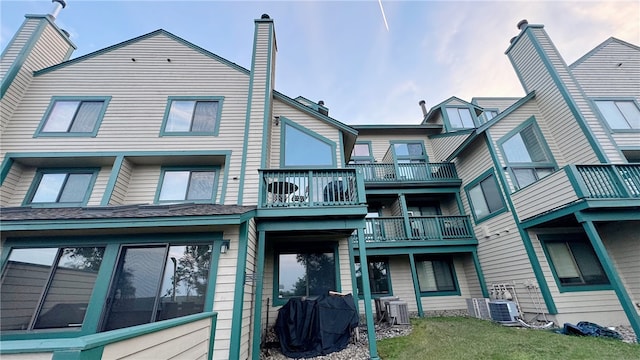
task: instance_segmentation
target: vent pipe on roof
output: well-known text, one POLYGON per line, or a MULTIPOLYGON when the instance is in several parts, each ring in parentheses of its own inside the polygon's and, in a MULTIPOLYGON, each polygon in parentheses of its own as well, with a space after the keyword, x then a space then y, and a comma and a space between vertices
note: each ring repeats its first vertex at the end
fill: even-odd
POLYGON ((425 100, 421 100, 420 102, 419 100, 419 104, 422 110, 423 116, 426 116, 428 112, 426 108, 426 104, 425 100))
POLYGON ((52 3, 54 3, 52 10, 51 10, 49 15, 55 20, 57 17, 61 9, 65 8, 66 6, 66 2, 63 0, 52 0, 52 3))
POLYGON ((523 30, 528 24, 528 21, 525 19, 524 19, 517 23, 517 27, 519 30, 523 30))

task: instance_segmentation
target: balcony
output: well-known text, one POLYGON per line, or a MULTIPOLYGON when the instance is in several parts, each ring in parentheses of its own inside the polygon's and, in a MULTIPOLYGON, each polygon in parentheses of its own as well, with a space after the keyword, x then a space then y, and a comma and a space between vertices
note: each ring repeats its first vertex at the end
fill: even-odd
MULTIPOLYGON (((364 236, 367 247, 384 246, 403 246, 412 244, 419 245, 444 245, 465 244, 477 244, 468 216, 421 216, 419 217, 409 217, 407 222, 404 217, 381 217, 364 219, 366 223, 364 236)), ((352 241, 357 245, 358 241, 357 236, 352 236, 352 241)))
POLYGON ((261 183, 260 187, 259 208, 264 209, 292 208, 299 209, 336 207, 359 206, 367 204, 361 175, 357 177, 357 169, 349 169, 315 169, 293 170, 260 170, 261 183))
POLYGON ((458 177, 454 163, 401 163, 397 164, 391 163, 367 163, 365 164, 352 164, 347 166, 354 168, 360 169, 364 176, 364 182, 368 185, 402 183, 413 182, 439 184, 449 184, 453 183, 458 185, 462 182, 458 177))
POLYGON ((622 165, 569 165, 550 175, 512 194, 513 203, 519 218, 523 221, 544 213, 548 213, 579 202, 584 201, 586 207, 613 207, 636 206, 640 205, 640 165, 626 164, 622 165), (627 200, 622 202, 617 200, 627 200))

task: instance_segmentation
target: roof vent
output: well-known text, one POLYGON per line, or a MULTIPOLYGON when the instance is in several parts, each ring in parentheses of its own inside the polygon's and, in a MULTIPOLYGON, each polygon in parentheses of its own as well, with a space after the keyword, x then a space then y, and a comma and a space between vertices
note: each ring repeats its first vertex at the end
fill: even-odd
POLYGON ((523 30, 525 26, 526 27, 528 25, 528 21, 525 19, 524 19, 519 22, 518 21, 517 27, 519 30, 523 30))
POLYGON ((266 14, 262 14, 261 19, 270 19, 270 16, 269 15, 265 13, 266 14))
POLYGON ((55 20, 57 16, 61 9, 66 7, 66 2, 63 0, 52 0, 52 3, 54 3, 54 5, 49 15, 55 20))
POLYGON ((317 104, 319 105, 318 108, 318 112, 326 116, 328 116, 328 109, 323 105, 325 104, 323 100, 319 100, 317 104))
POLYGON ((426 116, 428 112, 426 108, 426 104, 425 100, 421 100, 420 99, 419 104, 422 110, 423 116, 426 116))

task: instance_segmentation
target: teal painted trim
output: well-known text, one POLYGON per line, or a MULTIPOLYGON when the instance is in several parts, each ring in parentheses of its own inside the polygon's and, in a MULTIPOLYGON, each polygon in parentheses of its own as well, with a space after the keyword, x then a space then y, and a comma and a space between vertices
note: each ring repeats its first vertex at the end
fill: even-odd
POLYGON ((38 158, 55 158, 66 157, 70 158, 83 157, 115 157, 119 156, 132 157, 159 157, 182 156, 231 156, 231 150, 197 150, 187 151, 178 150, 176 151, 123 151, 117 152, 113 151, 99 152, 11 152, 6 154, 5 158, 21 159, 38 158))
MULTIPOLYGON (((391 194, 395 195, 400 191, 406 194, 435 194, 454 193, 459 192, 459 188, 455 187, 447 186, 452 184, 448 181, 446 185, 439 186, 435 188, 419 188, 415 189, 409 188, 404 188, 400 187, 396 184, 389 187, 380 189, 372 188, 366 189, 366 193, 371 195, 376 194, 382 195, 391 194)), ((456 183, 460 184, 461 180, 456 183)))
MULTIPOLYGON (((557 71, 553 66, 532 31, 526 31, 531 42, 548 72, 550 76, 568 107, 592 148, 599 161, 604 164, 608 162, 608 159, 600 144, 591 130, 563 81, 560 77, 557 71)), ((529 26, 525 29, 529 30, 529 26)))
POLYGON ((57 351, 53 352, 52 356, 52 360, 88 360, 101 359, 104 351, 104 346, 100 346, 102 347, 98 347, 86 350, 73 350, 57 351))
POLYGON ((405 235, 407 238, 411 236, 412 232, 411 225, 409 219, 409 213, 408 208, 406 203, 406 199, 404 193, 399 193, 398 195, 398 199, 399 201, 402 214, 405 233, 405 235))
POLYGON ((475 128, 479 127, 479 122, 475 113, 476 112, 471 110, 477 107, 469 103, 468 102, 469 106, 466 106, 457 104, 449 106, 443 106, 441 112, 443 120, 443 123, 445 127, 445 131, 449 132, 453 132, 464 131, 470 129, 472 130, 474 128, 464 127, 454 127, 450 122, 448 113, 445 109, 467 109, 470 114, 475 128))
POLYGON ((420 288, 418 280, 418 276, 414 256, 413 254, 409 254, 410 268, 412 276, 413 287, 414 289, 415 299, 418 311, 418 317, 424 317, 424 311, 422 305, 420 288))
MULTIPOLYGON (((352 293, 357 293, 357 279, 355 265, 355 256, 356 258, 355 248, 353 242, 350 238, 347 241, 349 253, 349 262, 350 274, 352 289, 352 293)), ((354 296, 354 301, 356 310, 359 315, 360 313, 360 304, 359 300, 364 297, 358 296, 354 296)))
POLYGON ((25 63, 34 47, 40 38, 46 26, 46 21, 42 21, 37 26, 27 41, 24 45, 9 69, 8 69, 0 83, 0 99, 4 98, 6 93, 25 63))
POLYGON ((389 143, 392 149, 393 157, 394 157, 394 161, 397 165, 399 159, 418 160, 424 160, 425 164, 429 162, 429 160, 423 140, 390 140, 389 143), (395 151, 395 145, 398 144, 416 144, 416 143, 420 145, 422 149, 423 155, 421 156, 401 155, 397 155, 395 151))
MULTIPOLYGON (((110 101, 112 97, 110 96, 52 96, 50 103, 41 120, 37 129, 33 136, 34 138, 45 137, 96 137, 110 101), (102 107, 98 115, 92 131, 88 132, 44 132, 43 129, 48 120, 51 113, 57 101, 103 101, 102 107)), ((80 105, 79 103, 76 113, 80 105)), ((70 125, 73 123, 73 120, 70 125)))
POLYGON ((71 349, 76 350, 87 350, 126 340, 168 329, 204 319, 217 317, 217 313, 213 312, 205 312, 186 316, 147 324, 140 325, 69 339, 44 339, 22 340, 14 340, 2 341, 2 347, 0 347, 0 354, 22 354, 46 352, 67 351, 71 349))
MULTIPOLYGON (((464 188, 474 221, 476 225, 501 214, 508 211, 505 201, 504 193, 500 188, 499 182, 493 167, 483 173, 468 184, 464 188), (469 191, 476 186, 480 185, 480 183, 492 176, 499 191, 502 208, 495 211, 481 218, 478 218, 474 209, 474 205, 469 195, 469 191)), ((489 144, 486 145, 490 148, 489 144)), ((500 166, 497 163, 496 166, 500 166)))
POLYGON ((165 234, 147 233, 140 233, 124 235, 91 235, 79 236, 59 235, 53 236, 49 235, 41 236, 19 237, 7 237, 2 249, 8 251, 12 248, 17 248, 77 246, 94 246, 129 243, 134 244, 145 244, 163 242, 169 242, 173 244, 186 244, 190 242, 205 242, 218 240, 222 240, 223 232, 219 231, 211 231, 213 232, 187 233, 169 233, 165 234))
MULTIPOLYGON (((363 219, 356 219, 330 220, 323 219, 315 220, 297 220, 293 221, 289 216, 277 216, 278 220, 282 218, 286 218, 284 221, 261 221, 257 227, 259 231, 293 231, 316 230, 344 230, 355 229, 361 226, 363 219)), ((362 216, 366 215, 366 211, 362 216)))
POLYGON ((446 107, 449 103, 454 101, 464 103, 462 104, 455 104, 451 107, 466 107, 464 104, 468 105, 471 109, 482 112, 482 108, 473 104, 463 100, 455 96, 451 96, 451 97, 432 107, 424 118, 422 124, 424 124, 433 118, 437 113, 442 111, 442 109, 446 107))
POLYGON ((437 246, 426 246, 414 247, 402 246, 394 249, 386 248, 371 248, 367 247, 367 254, 371 256, 386 256, 406 254, 428 254, 463 253, 473 252, 478 246, 475 244, 470 244, 452 245, 447 242, 447 245, 437 246))
POLYGON ((104 307, 104 303, 107 298, 113 270, 116 266, 120 245, 116 243, 106 245, 101 264, 87 308, 81 331, 82 335, 87 334, 97 333, 99 329, 104 307))
POLYGON ((226 195, 227 191, 227 186, 229 181, 232 177, 230 175, 231 151, 225 156, 224 165, 224 175, 222 178, 222 185, 220 193, 220 197, 219 204, 225 204, 226 195))
POLYGON ((209 338, 209 342, 207 359, 209 360, 213 360, 214 358, 214 353, 215 337, 217 326, 217 315, 211 318, 211 330, 212 328, 209 338))
POLYGON ((262 300, 264 288, 264 274, 266 251, 266 235, 264 231, 259 231, 258 236, 256 270, 255 268, 256 275, 255 302, 253 311, 252 338, 251 348, 252 360, 260 360, 260 348, 262 336, 262 300))
MULTIPOLYGON (((429 261, 431 260, 446 261, 448 265, 451 272, 452 278, 454 282, 455 290, 445 291, 422 291, 418 288, 421 297, 444 296, 460 296, 461 292, 455 269, 455 264, 452 257, 443 258, 438 256, 433 258, 428 256, 425 260, 429 261)), ((415 259, 416 254, 413 254, 411 257, 415 259)), ((419 262, 423 260, 418 259, 419 262)), ((419 284, 419 277, 418 282, 419 284)))
MULTIPOLYGON (((372 298, 369 286, 363 286, 365 314, 367 329, 367 334, 369 346, 369 359, 379 359, 376 340, 373 312, 371 304, 372 298)), ((368 264, 364 233, 364 228, 358 228, 357 233, 359 248, 359 256, 361 263, 368 264)), ((363 268, 361 266, 361 279, 364 284, 369 284, 370 282, 369 278, 368 265, 363 268)))
POLYGON ((249 81, 245 120, 243 144, 240 171, 237 204, 242 206, 243 201, 245 177, 247 164, 249 135, 250 129, 253 93, 257 51, 258 27, 257 21, 254 26, 254 35, 252 55, 251 66, 251 70, 249 74, 249 81))
POLYGON ((208 293, 205 299, 204 308, 205 311, 214 311, 214 301, 215 297, 219 266, 219 262, 221 255, 221 246, 229 240, 223 240, 221 235, 213 240, 212 256, 210 266, 208 284, 208 293))
MULTIPOLYGON (((0 55, 0 59, 5 60, 5 57, 7 53, 14 45, 17 40, 18 37, 24 30, 28 21, 29 20, 24 20, 20 27, 19 28, 14 34, 9 42, 3 50, 1 54, 0 55)), ((28 38, 25 43, 25 45, 28 41, 28 38)))
POLYGON ((108 205, 116 185, 118 177, 121 171, 124 160, 124 156, 117 156, 113 165, 109 179, 104 192, 103 197, 101 201, 101 206, 106 206, 108 205))
POLYGON ((482 292, 482 296, 485 298, 489 298, 490 296, 489 295, 488 288, 486 284, 484 276, 479 259, 477 252, 477 249, 474 249, 471 253, 471 254, 478 279, 480 287, 482 292))
POLYGON ((339 135, 339 154, 340 158, 339 167, 343 169, 346 165, 347 161, 346 161, 344 145, 344 133, 341 132, 337 135, 339 135))
POLYGON ((290 168, 301 167, 299 166, 290 166, 286 165, 286 127, 289 126, 329 146, 331 150, 330 152, 332 163, 330 164, 319 165, 315 164, 311 166, 324 166, 336 168, 337 167, 336 152, 336 143, 333 141, 311 130, 306 128, 283 116, 280 116, 281 129, 280 144, 280 168, 290 168))
POLYGON ((509 46, 505 52, 505 54, 508 54, 517 43, 524 35, 526 30, 530 28, 544 28, 544 26, 543 25, 535 24, 527 24, 520 32, 516 37, 512 38, 509 46))
MULTIPOLYGON (((161 172, 155 194, 154 199, 154 204, 183 202, 196 203, 215 203, 217 193, 220 170, 220 166, 193 166, 189 167, 183 166, 161 166, 161 172), (213 186, 212 195, 211 199, 199 200, 175 199, 161 201, 159 198, 164 181, 165 174, 169 171, 188 171, 192 172, 197 171, 215 171, 213 186)), ((187 190, 189 186, 187 183, 187 190)), ((184 196, 187 196, 186 192, 184 196)))
MULTIPOLYGON (((552 168, 554 172, 559 168, 542 132, 538 125, 534 116, 532 116, 526 120, 507 133, 507 134, 496 141, 497 145, 503 155, 503 159, 508 170, 515 190, 522 188, 518 183, 516 175, 515 177, 514 169, 519 169, 524 168, 528 169, 535 168, 552 168), (541 148, 549 160, 545 162, 527 162, 523 163, 519 162, 514 163, 509 162, 507 154, 503 145, 506 142, 529 127, 531 127, 540 141, 541 148)), ((528 153, 530 149, 526 149, 528 153)))
POLYGON ((632 102, 640 112, 640 106, 638 102, 635 98, 631 97, 595 97, 589 99, 589 103, 590 103, 593 110, 601 124, 611 133, 636 133, 640 132, 640 128, 620 129, 613 129, 602 113, 599 108, 594 102, 600 101, 619 102, 632 102))
MULTIPOLYGON (((416 249, 421 249, 428 248, 440 250, 447 247, 470 246, 468 245, 474 246, 478 245, 478 241, 474 236, 463 240, 427 240, 423 241, 419 240, 393 241, 384 241, 367 243, 367 248, 372 254, 375 250, 386 251, 384 254, 390 255, 388 254, 405 253, 410 252, 416 249), (387 249, 385 250, 379 250, 381 249, 387 249)), ((376 254, 380 254, 377 251, 376 254)))
POLYGON ((369 155, 367 156, 351 156, 350 159, 352 161, 370 161, 372 164, 375 160, 372 150, 373 146, 372 145, 372 141, 357 141, 356 140, 355 145, 367 145, 369 155))
POLYGON ((163 29, 159 29, 154 31, 108 47, 102 49, 73 59, 38 71, 34 72, 34 76, 39 76, 58 69, 104 54, 143 40, 159 35, 164 35, 184 45, 193 49, 202 54, 226 65, 242 73, 248 75, 250 71, 240 66, 206 50, 175 35, 163 29))
POLYGON ((580 212, 576 213, 576 217, 579 222, 583 222, 590 221, 594 222, 615 221, 636 221, 640 220, 640 214, 635 207, 630 207, 627 209, 612 209, 606 208, 599 211, 580 212))
POLYGON ((244 293, 247 261, 249 230, 248 222, 244 222, 240 225, 238 247, 237 254, 238 252, 236 267, 234 295, 233 308, 231 326, 231 335, 229 353, 229 359, 239 359, 241 350, 242 324, 243 319, 244 293))
POLYGON ((473 133, 477 129, 462 129, 464 130, 459 130, 454 132, 450 132, 434 134, 428 135, 427 137, 431 139, 445 138, 457 136, 460 136, 473 133))
POLYGON ((76 49, 77 49, 77 46, 70 40, 68 35, 63 30, 59 28, 55 22, 55 18, 54 18, 49 14, 44 15, 40 14, 26 14, 25 17, 26 18, 45 19, 54 29, 54 30, 58 32, 61 37, 71 48, 76 49))
MULTIPOLYGON (((36 172, 30 187, 23 201, 22 206, 41 207, 69 207, 82 206, 86 205, 91 196, 96 179, 100 169, 98 168, 39 168, 36 172), (33 203, 32 199, 40 185, 43 175, 48 174, 67 174, 84 173, 87 172, 92 172, 92 177, 87 187, 83 200, 79 202, 67 203, 54 202, 48 203, 33 203)), ((65 190, 61 188, 60 191, 65 190)))
POLYGON ((458 210, 460 215, 466 215, 464 209, 463 203, 459 192, 457 192, 453 195, 455 195, 455 198, 458 210))
MULTIPOLYGON (((391 274, 388 257, 369 257, 368 259, 369 263, 378 262, 383 262, 384 264, 385 270, 387 274, 387 282, 386 280, 388 291, 384 293, 371 294, 372 298, 377 298, 387 296, 393 296, 393 292, 391 278, 391 274)), ((355 271, 355 263, 362 265, 358 258, 356 261, 354 257, 351 262, 353 263, 354 267, 353 271, 355 271)), ((358 292, 357 294, 358 300, 364 300, 363 294, 358 292)), ((350 241, 348 242, 351 244, 354 242, 350 241)), ((357 282, 355 288, 353 289, 357 289, 357 282)), ((357 279, 356 277, 356 283, 357 279)))
POLYGON ((3 160, 2 165, 0 165, 0 186, 3 185, 5 180, 9 173, 14 163, 14 158, 7 155, 9 155, 10 154, 5 154, 5 158, 3 160))
POLYGON ((621 304, 636 335, 636 340, 640 342, 640 316, 621 279, 615 266, 593 222, 588 221, 582 223, 583 227, 600 262, 621 304))
POLYGON ((70 47, 65 55, 63 59, 63 62, 68 61, 71 57, 75 49, 74 47, 70 47))
MULTIPOLYGON (((224 100, 224 96, 168 96, 167 103, 162 122, 159 137, 169 136, 218 136, 221 119, 222 109, 224 100), (183 131, 166 131, 166 127, 171 108, 173 101, 216 101, 218 105, 217 108, 217 112, 213 131, 209 132, 183 131)), ((193 123, 193 118, 195 111, 191 114, 192 118, 191 126, 193 123)))
POLYGON ((246 220, 246 216, 251 217, 255 215, 248 213, 237 215, 217 215, 195 216, 155 217, 134 219, 126 218, 98 219, 54 220, 46 220, 0 221, 0 226, 3 231, 48 230, 56 230, 101 229, 159 227, 190 226, 238 225, 246 220))
POLYGON ((322 114, 287 96, 279 92, 274 90, 273 95, 274 99, 280 100, 286 104, 291 106, 298 110, 302 111, 306 114, 311 116, 339 129, 345 133, 350 134, 354 136, 358 136, 358 131, 352 127, 327 116, 322 114))
MULTIPOLYGON (((272 99, 271 92, 273 88, 273 81, 272 76, 273 74, 272 67, 274 47, 274 25, 272 21, 268 23, 268 28, 269 34, 268 39, 266 69, 265 87, 263 111, 262 143, 263 144, 269 144, 270 132, 266 130, 271 129, 272 99)), ((267 168, 267 158, 268 152, 266 151, 267 147, 262 145, 261 164, 261 168, 267 168)))
MULTIPOLYGON (((545 277, 528 233, 522 226, 515 210, 510 211, 521 238, 529 260, 547 308, 550 314, 557 314, 557 309, 545 277)), ((500 165, 496 151, 492 146, 490 141, 491 137, 489 130, 487 130, 484 137, 486 146, 489 152, 495 167, 500 169, 500 165)), ((502 187, 501 191, 504 192, 508 189, 508 183, 503 172, 498 170, 498 184, 502 187)), ((507 196, 506 201, 511 209, 515 209, 511 196, 507 196)))

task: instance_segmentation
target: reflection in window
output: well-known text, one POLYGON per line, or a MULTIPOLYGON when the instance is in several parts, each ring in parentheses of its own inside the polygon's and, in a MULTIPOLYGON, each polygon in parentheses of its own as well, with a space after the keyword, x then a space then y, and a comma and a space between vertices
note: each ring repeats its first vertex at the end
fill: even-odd
POLYGON ((334 256, 334 252, 327 252, 323 253, 318 252, 314 253, 299 253, 279 254, 279 271, 278 275, 279 293, 279 298, 286 298, 300 296, 316 296, 326 294, 331 290, 336 290, 336 273, 334 256))
POLYGON ((164 172, 159 198, 160 201, 203 200, 212 200, 214 195, 213 193, 215 178, 215 171, 188 171, 190 170, 178 171, 168 170, 164 172))
POLYGON ((419 286, 421 292, 432 292, 457 291, 454 279, 453 266, 452 260, 439 260, 421 259, 416 262, 416 268, 418 276, 419 286))
POLYGON ((447 107, 446 110, 449 122, 453 128, 473 128, 474 126, 473 118, 472 118, 470 110, 467 108, 461 108, 447 107))
POLYGON ((48 248, 14 249, 10 255, 2 279, 0 303, 1 330, 23 330, 57 328, 77 328, 81 326, 104 254, 104 247, 79 247, 77 248, 48 248))
POLYGON ((586 241, 565 241, 555 242, 545 242, 545 246, 551 260, 551 264, 559 281, 561 286, 595 285, 610 284, 599 261, 591 245, 586 241))
POLYGON ((213 133, 216 127, 218 111, 218 101, 200 101, 178 100, 172 100, 164 131, 168 133, 213 133))
POLYGON ((491 174, 476 185, 468 189, 468 194, 476 219, 479 220, 504 208, 504 203, 501 195, 494 175, 491 174))
POLYGON ((101 115, 105 102, 103 101, 68 101, 56 100, 53 104, 46 120, 40 132, 43 133, 77 133, 81 134, 92 133, 96 130, 96 126, 101 115))
POLYGON ((107 303, 110 305, 105 316, 103 331, 111 330, 183 316, 203 311, 207 287, 211 255, 211 245, 172 246, 158 245, 156 246, 124 247, 121 253, 107 303))
MULTIPOLYGON (((388 275, 388 263, 387 259, 372 257, 368 257, 369 273, 369 280, 371 295, 375 296, 388 295, 390 294, 390 279, 388 275)), ((361 264, 358 257, 355 261, 355 269, 358 295, 362 296, 363 294, 362 273, 361 264)))
POLYGON ((48 203, 71 204, 80 204, 84 202, 94 177, 94 172, 89 171, 87 172, 65 172, 39 173, 35 180, 38 184, 29 203, 48 203))
POLYGON ((511 172, 515 181, 515 185, 519 188, 526 186, 552 173, 554 169, 551 156, 545 148, 542 136, 537 128, 532 124, 527 126, 519 132, 512 136, 502 143, 502 148, 511 172))
POLYGON ((334 166, 334 151, 331 145, 290 125, 286 124, 284 132, 284 166, 334 166))
POLYGON ((629 130, 631 129, 640 130, 640 111, 634 101, 629 100, 627 101, 595 101, 595 103, 611 129, 618 130, 629 130))

